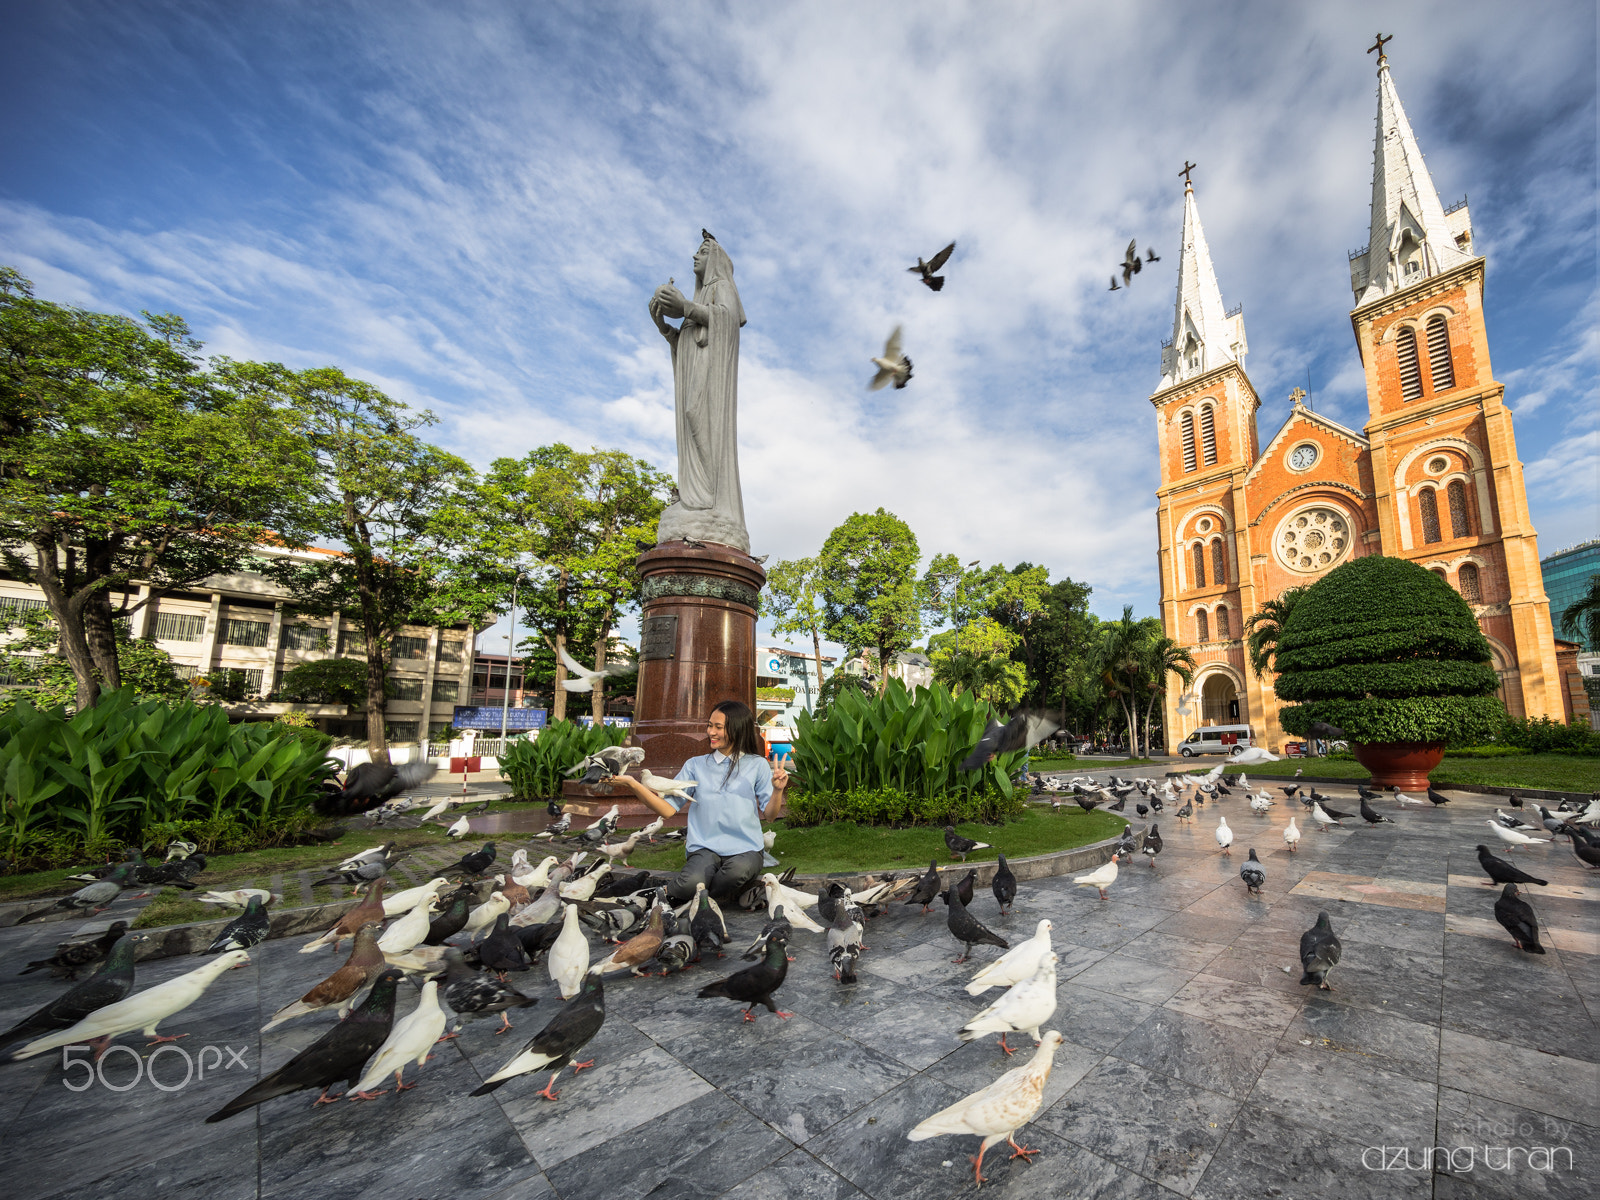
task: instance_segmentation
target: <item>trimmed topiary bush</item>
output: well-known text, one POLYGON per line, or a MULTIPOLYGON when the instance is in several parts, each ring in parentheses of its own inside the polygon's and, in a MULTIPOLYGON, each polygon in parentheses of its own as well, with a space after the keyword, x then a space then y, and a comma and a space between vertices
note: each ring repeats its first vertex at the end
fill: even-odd
POLYGON ((1281 724, 1290 734, 1305 735, 1312 721, 1324 721, 1343 729, 1349 741, 1361 743, 1440 742, 1469 745, 1489 740, 1506 722, 1489 645, 1464 599, 1440 576, 1406 560, 1370 555, 1344 564, 1316 583, 1297 602, 1281 634, 1276 655, 1278 697, 1289 704, 1280 711, 1281 724))

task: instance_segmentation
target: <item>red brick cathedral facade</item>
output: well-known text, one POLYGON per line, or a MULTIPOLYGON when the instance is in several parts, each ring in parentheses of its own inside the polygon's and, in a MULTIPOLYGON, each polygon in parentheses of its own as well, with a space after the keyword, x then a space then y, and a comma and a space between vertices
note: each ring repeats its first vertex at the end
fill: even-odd
POLYGON ((1246 351, 1242 313, 1224 308, 1191 186, 1186 186, 1183 238, 1173 336, 1163 349, 1161 385, 1153 395, 1163 478, 1157 494, 1163 623, 1169 635, 1188 648, 1200 667, 1187 696, 1169 691, 1166 715, 1169 748, 1204 724, 1250 723, 1259 743, 1276 749, 1284 741, 1271 679, 1252 674, 1242 638, 1244 623, 1264 602, 1357 556, 1376 553, 1406 558, 1443 575, 1471 605, 1493 649, 1503 700, 1513 715, 1564 717, 1553 632, 1504 387, 1493 378, 1482 302, 1486 260, 1474 255, 1466 202, 1443 209, 1381 53, 1370 244, 1350 260, 1355 305, 1350 317, 1365 371, 1370 417, 1359 433, 1305 407, 1297 389, 1290 419, 1265 448, 1259 445, 1255 413, 1261 404, 1242 364, 1246 351))

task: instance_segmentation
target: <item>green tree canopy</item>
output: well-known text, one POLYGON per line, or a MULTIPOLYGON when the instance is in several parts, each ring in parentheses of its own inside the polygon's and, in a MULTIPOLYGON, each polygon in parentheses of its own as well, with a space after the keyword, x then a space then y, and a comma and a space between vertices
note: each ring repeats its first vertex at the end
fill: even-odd
POLYGON ((767 582, 761 598, 764 613, 772 619, 772 630, 778 636, 805 636, 812 639, 818 689, 824 684, 825 672, 820 646, 827 619, 817 556, 807 558, 781 561, 768 568, 767 582))
POLYGON ((1265 600, 1257 611, 1246 620, 1244 630, 1247 652, 1253 672, 1259 677, 1272 673, 1274 669, 1273 660, 1279 639, 1296 603, 1307 592, 1309 584, 1283 590, 1278 596, 1265 600))
MULTIPOLYGON (((33 609, 11 623, 7 631, 13 635, 0 645, 0 676, 14 684, 0 691, 0 710, 27 698, 36 708, 77 707, 78 681, 71 665, 61 653, 57 621, 48 609, 33 609)), ((123 688, 137 696, 181 699, 189 693, 189 684, 178 676, 170 656, 152 640, 132 638, 126 621, 117 621, 112 625, 123 688)), ((96 681, 108 691, 106 680, 96 671, 96 681)))
MULTIPOLYGON (((880 663, 888 663, 915 643, 921 632, 921 607, 916 575, 920 554, 915 536, 904 521, 880 507, 872 514, 855 513, 831 532, 818 558, 828 638, 845 646, 849 654, 871 649, 880 663)), ((880 693, 887 684, 887 670, 880 672, 880 693)))

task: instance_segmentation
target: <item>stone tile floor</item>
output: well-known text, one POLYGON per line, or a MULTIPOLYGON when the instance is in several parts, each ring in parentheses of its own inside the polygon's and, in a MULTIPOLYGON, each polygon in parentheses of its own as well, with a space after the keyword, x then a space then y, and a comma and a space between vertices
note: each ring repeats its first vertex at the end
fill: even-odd
MULTIPOLYGON (((1508 855, 1552 884, 1529 891, 1554 947, 1543 957, 1519 954, 1496 924, 1473 852, 1496 798, 1459 794, 1446 809, 1393 811, 1397 825, 1306 834, 1295 856, 1281 842, 1288 806, 1258 818, 1237 798, 1220 803, 1237 835, 1230 857, 1215 848, 1216 803, 1191 824, 1162 820, 1166 849, 1155 868, 1129 864, 1105 901, 1061 878, 1023 884, 1014 915, 1000 920, 987 893, 973 905, 978 917, 1015 940, 1049 917, 1061 963, 1057 1027, 1064 1035, 1041 1111, 1020 1140, 1043 1151, 1030 1166, 992 1150, 983 1194, 1038 1197, 1587 1197, 1595 1194, 1600 1134, 1600 882, 1560 843, 1508 855), (1330 993, 1298 987, 1297 938, 1326 907, 1345 948, 1330 993), (1249 898, 1236 872, 1253 845, 1269 874, 1264 897, 1249 898)), ((542 1001, 501 1038, 480 1022, 435 1053, 412 1092, 314 1110, 303 1092, 213 1126, 203 1116, 327 1029, 329 1018, 310 1018, 259 1034, 268 1014, 331 970, 333 954, 298 955, 301 938, 269 943, 165 1027, 206 1071, 185 1083, 185 1057, 126 1036, 88 1089, 54 1057, 0 1066, 0 1174, 8 1200, 84 1195, 232 1198, 330 1195, 395 1200, 627 1197, 945 1197, 971 1193, 974 1138, 904 1139, 917 1121, 1000 1075, 1008 1065, 992 1038, 963 1044, 956 1031, 993 993, 969 998, 942 915, 903 907, 870 925, 857 986, 833 981, 816 935, 798 934, 782 1004, 797 1016, 743 1023, 733 1003, 696 999, 699 986, 741 965, 734 956, 676 977, 612 983, 593 1070, 561 1078, 559 1103, 537 1099, 542 1074, 476 1099, 467 1094, 551 1017, 558 999, 542 968, 519 978, 542 1001), (243 1051, 244 1067, 209 1046, 243 1051)), ((0 1021, 7 1027, 61 989, 42 975, 15 976, 73 928, 55 924, 0 930, 0 1021)), ((168 959, 140 968, 141 988, 196 964, 168 959)), ((741 914, 735 933, 749 940, 761 919, 741 914)))

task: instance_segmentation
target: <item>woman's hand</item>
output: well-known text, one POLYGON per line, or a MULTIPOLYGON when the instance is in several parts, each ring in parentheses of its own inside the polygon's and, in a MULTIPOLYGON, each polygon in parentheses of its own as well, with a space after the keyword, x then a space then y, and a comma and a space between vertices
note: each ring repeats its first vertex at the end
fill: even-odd
POLYGON ((770 759, 772 766, 772 784, 775 792, 780 792, 786 789, 788 781, 788 767, 791 761, 788 755, 784 755, 781 759, 774 753, 770 759))

